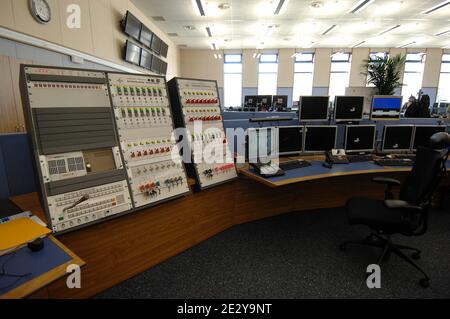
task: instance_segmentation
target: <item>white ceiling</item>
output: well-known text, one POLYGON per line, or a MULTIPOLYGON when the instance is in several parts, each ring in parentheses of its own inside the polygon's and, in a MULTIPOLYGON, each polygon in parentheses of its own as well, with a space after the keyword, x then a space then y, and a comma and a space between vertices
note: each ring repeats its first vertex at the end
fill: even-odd
POLYGON ((280 0, 202 0, 207 16, 200 16, 194 0, 132 0, 148 17, 161 16, 167 21, 154 22, 163 32, 179 34, 170 38, 178 45, 185 45, 189 48, 210 48, 212 43, 217 43, 220 49, 267 48, 296 48, 319 47, 339 48, 350 47, 365 41, 360 47, 398 47, 412 43, 409 47, 427 47, 450 48, 450 33, 436 37, 436 34, 450 29, 450 5, 429 14, 423 14, 422 12, 443 2, 443 0, 374 0, 360 12, 355 14, 347 13, 359 0, 286 0, 280 15, 273 14, 280 0), (218 5, 224 3, 231 5, 231 9, 219 10, 218 5), (378 34, 396 25, 401 26, 383 35, 378 34), (332 25, 337 25, 328 35, 321 34, 332 25), (209 26, 212 30, 213 37, 208 37, 205 28, 209 26), (316 1, 323 5, 319 8, 314 8, 310 5, 316 1), (186 30, 185 26, 193 26, 196 30, 186 30))

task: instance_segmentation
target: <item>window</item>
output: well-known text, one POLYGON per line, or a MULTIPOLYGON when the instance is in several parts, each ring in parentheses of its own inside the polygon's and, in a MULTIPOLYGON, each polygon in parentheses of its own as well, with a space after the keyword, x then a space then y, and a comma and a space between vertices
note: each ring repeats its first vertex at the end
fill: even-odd
MULTIPOLYGON (((380 58, 384 58, 388 57, 388 53, 386 52, 371 52, 369 55, 369 59, 371 60, 376 58, 376 57, 380 58)), ((371 83, 367 83, 366 86, 369 87, 375 87, 375 85, 371 83)))
POLYGON ((450 101, 450 54, 443 54, 441 68, 439 83, 437 101, 442 102, 440 101, 444 101, 446 102, 450 101))
POLYGON ((278 64, 278 54, 261 54, 259 62, 258 88, 258 95, 277 95, 277 86, 278 64))
POLYGON ((349 84, 351 64, 351 53, 335 53, 332 57, 330 79, 329 92, 330 100, 334 102, 335 96, 345 95, 345 91, 349 84))
POLYGON ((411 95, 415 96, 417 99, 418 93, 422 87, 423 74, 426 57, 426 55, 422 53, 411 53, 406 56, 405 70, 403 82, 404 86, 403 85, 402 91, 403 101, 407 101, 411 95))
POLYGON ((242 103, 242 54, 225 54, 224 59, 224 104, 226 108, 235 107, 240 107, 242 103))
POLYGON ((293 99, 296 101, 298 100, 300 96, 307 96, 312 95, 313 83, 314 59, 314 53, 300 53, 295 56, 294 77, 293 99))

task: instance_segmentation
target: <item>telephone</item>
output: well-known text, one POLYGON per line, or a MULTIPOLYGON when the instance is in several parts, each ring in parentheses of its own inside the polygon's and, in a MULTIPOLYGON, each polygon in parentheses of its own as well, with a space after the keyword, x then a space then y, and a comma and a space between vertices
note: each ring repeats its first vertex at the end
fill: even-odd
POLYGON ((285 175, 285 172, 281 169, 279 167, 276 163, 272 163, 271 160, 269 163, 265 163, 265 164, 257 162, 259 163, 254 163, 250 165, 255 168, 262 177, 272 177, 285 175))
POLYGON ((326 159, 327 163, 334 164, 349 164, 349 160, 344 149, 334 149, 330 152, 331 151, 326 152, 326 159))

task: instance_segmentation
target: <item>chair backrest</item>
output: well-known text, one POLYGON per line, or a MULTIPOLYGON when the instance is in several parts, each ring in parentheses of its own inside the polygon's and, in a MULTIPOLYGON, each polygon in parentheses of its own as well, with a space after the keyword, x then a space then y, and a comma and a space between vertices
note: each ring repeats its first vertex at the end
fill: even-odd
POLYGON ((423 204, 429 202, 435 190, 438 186, 444 173, 443 169, 444 167, 445 156, 442 152, 428 148, 419 147, 417 152, 415 164, 411 172, 402 186, 400 193, 400 199, 417 205, 423 204))

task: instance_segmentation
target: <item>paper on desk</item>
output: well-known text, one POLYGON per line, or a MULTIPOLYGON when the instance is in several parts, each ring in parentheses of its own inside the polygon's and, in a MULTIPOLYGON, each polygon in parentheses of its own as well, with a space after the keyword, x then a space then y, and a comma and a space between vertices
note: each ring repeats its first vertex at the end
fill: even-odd
POLYGON ((29 218, 20 218, 11 221, 7 223, 0 225, 0 251, 4 251, 25 244, 38 238, 51 233, 51 230, 47 228, 40 225, 34 221, 29 218))

